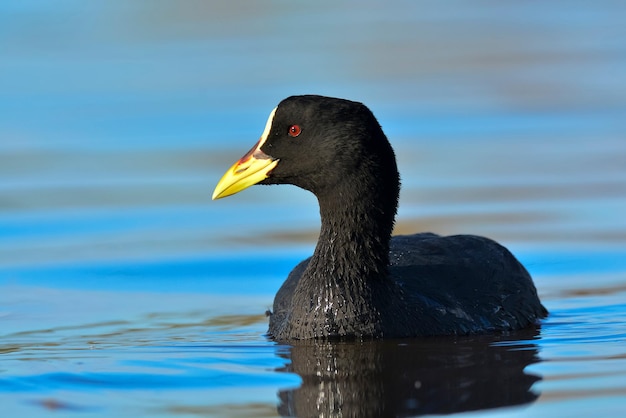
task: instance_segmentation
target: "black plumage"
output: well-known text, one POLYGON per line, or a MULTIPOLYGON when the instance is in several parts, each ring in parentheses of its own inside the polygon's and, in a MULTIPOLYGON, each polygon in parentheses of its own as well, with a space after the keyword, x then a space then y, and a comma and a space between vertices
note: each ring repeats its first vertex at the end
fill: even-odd
POLYGON ((548 314, 539 299, 530 275, 508 250, 490 239, 469 235, 443 237, 430 233, 391 237, 399 196, 400 182, 393 150, 373 114, 363 104, 341 99, 310 95, 289 97, 281 102, 269 118, 266 130, 258 144, 227 173, 217 186, 214 198, 233 194, 252 184, 292 184, 313 192, 320 205, 321 231, 313 256, 299 264, 291 273, 276 295, 269 321, 269 335, 278 340, 345 337, 356 338, 407 337, 495 332, 522 329, 548 314), (246 174, 247 164, 262 162, 262 169, 250 168, 246 174), (239 178, 249 176, 245 182, 239 178))

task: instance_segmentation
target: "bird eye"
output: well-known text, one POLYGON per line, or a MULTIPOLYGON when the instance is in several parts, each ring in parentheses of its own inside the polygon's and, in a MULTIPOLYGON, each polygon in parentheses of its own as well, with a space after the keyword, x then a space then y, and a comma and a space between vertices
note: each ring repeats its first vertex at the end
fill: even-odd
POLYGON ((288 130, 288 134, 292 137, 297 137, 301 132, 301 127, 298 125, 291 125, 288 130))

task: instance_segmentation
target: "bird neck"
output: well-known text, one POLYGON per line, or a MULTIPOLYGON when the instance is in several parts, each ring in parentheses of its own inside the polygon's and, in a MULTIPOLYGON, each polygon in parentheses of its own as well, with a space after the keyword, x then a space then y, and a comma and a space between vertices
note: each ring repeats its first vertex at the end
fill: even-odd
POLYGON ((340 186, 327 195, 317 197, 320 205, 321 227, 319 239, 308 269, 305 274, 335 287, 350 286, 360 283, 386 280, 389 261, 389 243, 393 227, 398 194, 386 196, 390 193, 373 184, 363 184, 359 185, 349 184, 344 187, 340 186))
POLYGON ((354 337, 383 335, 382 325, 384 313, 392 295, 394 286, 388 275, 389 243, 395 210, 395 199, 388 209, 379 203, 385 199, 374 200, 347 188, 343 194, 340 190, 330 196, 319 197, 321 218, 321 231, 315 251, 294 290, 291 309, 292 320, 286 322, 286 333, 294 338, 327 337, 339 336, 354 337), (308 324, 305 330, 290 329, 292 323, 308 324))

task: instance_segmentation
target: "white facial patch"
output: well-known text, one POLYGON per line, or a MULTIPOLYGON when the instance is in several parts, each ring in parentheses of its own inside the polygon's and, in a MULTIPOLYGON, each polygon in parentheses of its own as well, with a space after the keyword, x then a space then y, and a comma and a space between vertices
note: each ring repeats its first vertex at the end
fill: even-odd
POLYGON ((270 132, 273 121, 277 108, 276 106, 271 112, 266 123, 266 125, 260 139, 259 144, 256 149, 260 149, 263 145, 267 139, 268 136, 270 132))

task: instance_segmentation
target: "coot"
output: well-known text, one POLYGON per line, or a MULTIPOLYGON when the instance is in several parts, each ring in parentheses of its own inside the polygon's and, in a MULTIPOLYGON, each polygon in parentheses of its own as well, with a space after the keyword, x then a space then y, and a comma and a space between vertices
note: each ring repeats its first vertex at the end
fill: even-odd
POLYGON ((269 315, 269 335, 278 340, 347 338, 352 339, 406 337, 502 332, 529 327, 547 315, 529 273, 506 248, 487 238, 471 235, 440 236, 430 233, 391 237, 400 189, 400 182, 393 150, 372 112, 363 104, 342 99, 310 95, 286 98, 272 111, 258 143, 228 170, 216 186, 212 199, 229 196, 255 184, 292 184, 312 192, 318 199, 321 217, 321 230, 314 254, 294 268, 276 295, 272 311, 269 315))

